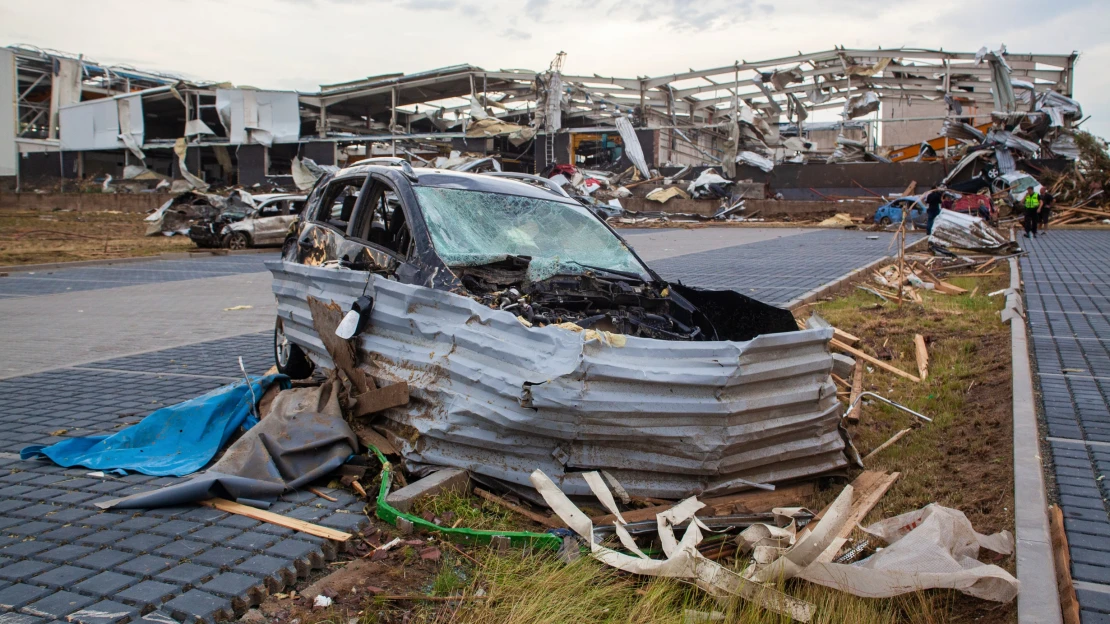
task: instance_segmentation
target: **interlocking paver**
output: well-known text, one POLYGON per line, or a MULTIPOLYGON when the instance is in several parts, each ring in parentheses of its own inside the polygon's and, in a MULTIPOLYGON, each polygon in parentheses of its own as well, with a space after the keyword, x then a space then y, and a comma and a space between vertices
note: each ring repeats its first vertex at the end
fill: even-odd
POLYGON ((27 584, 19 583, 11 585, 0 590, 0 608, 9 609, 18 609, 28 604, 37 600, 51 592, 48 588, 27 584))
POLYGON ((23 608, 27 612, 36 615, 49 618, 61 619, 94 603, 96 600, 87 596, 68 591, 57 591, 23 608))
MULTIPOLYGON (((889 255, 891 234, 881 232, 876 240, 869 240, 863 232, 836 230, 821 230, 787 237, 672 257, 648 262, 650 266, 666 279, 702 288, 731 289, 763 302, 775 305, 786 305, 818 287, 841 278, 854 270, 889 255)), ((907 236, 908 243, 914 241, 917 236, 907 236)))
MULTIPOLYGON (((1110 266, 1110 232, 1054 230, 1036 239, 1023 241, 1031 253, 1021 260, 1029 331, 1040 393, 1040 407, 1050 436, 1068 441, 1051 441, 1054 475, 1071 553, 1073 578, 1110 587, 1110 508, 1106 505, 1110 495, 1103 477, 1107 467, 1103 459, 1108 449, 1089 443, 1110 441, 1110 308, 1110 280, 1106 280, 1106 267, 1110 266)), ((1105 592, 1078 591, 1083 622, 1110 619, 1110 603, 1105 592)))

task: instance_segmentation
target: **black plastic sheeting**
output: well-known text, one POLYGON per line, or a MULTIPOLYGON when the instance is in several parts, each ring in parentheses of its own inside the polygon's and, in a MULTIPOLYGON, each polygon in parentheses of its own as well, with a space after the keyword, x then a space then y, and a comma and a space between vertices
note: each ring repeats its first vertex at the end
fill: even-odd
POLYGON ((218 497, 256 506, 265 506, 286 491, 294 490, 330 473, 346 462, 358 449, 358 440, 343 418, 331 382, 318 387, 287 390, 277 395, 268 414, 228 448, 223 457, 207 470, 180 484, 97 504, 102 508, 148 508, 172 506, 218 497))

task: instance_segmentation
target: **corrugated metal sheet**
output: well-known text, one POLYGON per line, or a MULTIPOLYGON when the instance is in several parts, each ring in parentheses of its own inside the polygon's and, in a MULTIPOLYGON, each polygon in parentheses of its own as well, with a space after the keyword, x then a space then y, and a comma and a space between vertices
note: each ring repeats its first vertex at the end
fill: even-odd
POLYGON ((771 483, 838 470, 847 466, 846 440, 839 428, 840 408, 829 376, 833 364, 827 346, 833 332, 826 329, 760 336, 748 342, 677 342, 628 337, 617 347, 590 333, 577 333, 556 327, 526 328, 510 313, 489 309, 464 296, 401 283, 365 273, 279 262, 268 263, 286 334, 325 368, 332 365, 312 325, 307 296, 335 302, 346 309, 364 291, 376 300, 368 329, 357 338, 365 368, 383 379, 408 381, 412 397, 409 405, 384 412, 393 441, 413 468, 432 465, 460 467, 529 490, 528 474, 539 467, 571 495, 590 493, 576 470, 607 470, 632 494, 676 498, 697 493, 723 493, 747 487, 748 482, 771 483))

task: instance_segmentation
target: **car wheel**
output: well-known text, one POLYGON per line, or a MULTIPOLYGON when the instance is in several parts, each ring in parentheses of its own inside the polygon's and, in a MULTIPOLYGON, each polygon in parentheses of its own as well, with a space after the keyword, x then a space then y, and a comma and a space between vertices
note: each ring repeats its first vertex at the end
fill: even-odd
POLYGON ((275 325, 274 336, 274 348, 276 365, 279 372, 293 379, 306 379, 312 374, 314 366, 298 345, 290 341, 284 332, 282 320, 278 318, 275 325))
POLYGON ((879 224, 879 225, 884 227, 889 226, 892 222, 891 218, 886 216, 885 216, 880 219, 879 224))
POLYGON ((230 250, 242 250, 247 249, 250 245, 250 241, 248 235, 242 232, 234 232, 229 235, 227 245, 230 250))

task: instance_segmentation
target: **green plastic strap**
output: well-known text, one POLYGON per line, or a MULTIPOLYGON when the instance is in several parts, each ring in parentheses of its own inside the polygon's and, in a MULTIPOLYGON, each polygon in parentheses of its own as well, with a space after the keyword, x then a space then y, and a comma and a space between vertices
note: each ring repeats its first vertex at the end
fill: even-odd
POLYGON ((493 537, 507 537, 513 547, 531 546, 545 549, 558 550, 562 544, 562 538, 549 533, 501 531, 489 531, 460 528, 441 527, 420 517, 404 513, 389 505, 386 500, 390 490, 392 475, 392 465, 376 447, 368 445, 382 464, 381 483, 376 503, 376 516, 389 524, 396 526, 398 518, 403 518, 417 527, 443 535, 452 541, 468 544, 489 544, 493 537))

